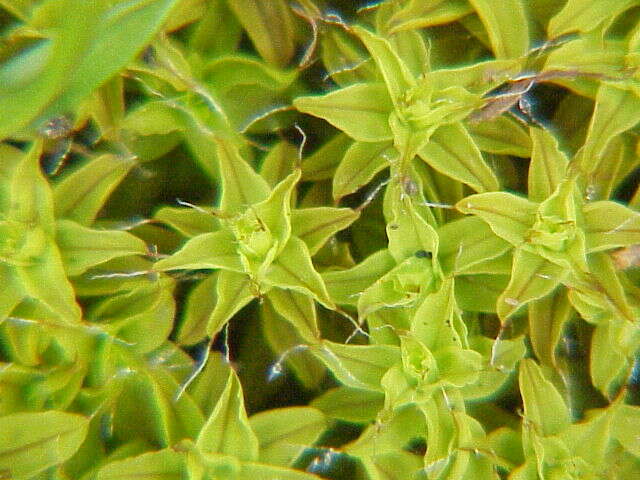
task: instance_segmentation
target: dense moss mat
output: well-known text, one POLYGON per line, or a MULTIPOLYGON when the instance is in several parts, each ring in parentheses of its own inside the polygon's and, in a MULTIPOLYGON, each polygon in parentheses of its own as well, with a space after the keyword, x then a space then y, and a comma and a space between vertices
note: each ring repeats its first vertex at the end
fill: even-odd
POLYGON ((570 480, 640 478, 640 314, 640 73, 640 4, 635 0, 389 0, 378 2, 311 0, 0 0, 0 479, 10 479, 365 480, 570 480))

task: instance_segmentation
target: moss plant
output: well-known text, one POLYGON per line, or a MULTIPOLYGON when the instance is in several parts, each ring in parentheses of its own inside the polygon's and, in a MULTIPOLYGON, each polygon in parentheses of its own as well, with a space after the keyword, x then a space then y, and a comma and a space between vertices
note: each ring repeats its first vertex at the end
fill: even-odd
POLYGON ((387 0, 369 3, 341 0, 0 0, 0 480, 348 480, 632 480, 640 477, 640 8, 637 0, 387 0))

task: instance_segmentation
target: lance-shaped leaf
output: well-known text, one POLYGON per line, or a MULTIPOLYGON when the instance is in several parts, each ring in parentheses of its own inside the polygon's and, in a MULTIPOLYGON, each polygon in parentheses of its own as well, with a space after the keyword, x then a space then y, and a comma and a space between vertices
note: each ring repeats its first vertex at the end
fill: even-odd
POLYGON ((633 325, 636 321, 636 317, 630 305, 612 259, 609 255, 602 252, 598 252, 589 255, 589 270, 593 273, 580 275, 576 274, 569 278, 568 285, 572 287, 572 302, 584 318, 595 323, 611 315, 627 320, 633 325))
POLYGON ((317 181, 331 179, 337 167, 340 163, 349 147, 352 145, 353 141, 350 137, 343 133, 338 133, 326 142, 318 149, 302 161, 302 180, 307 181, 317 181))
POLYGON ((179 322, 175 341, 180 345, 193 345, 203 340, 207 335, 207 328, 208 322, 217 302, 217 294, 216 290, 218 273, 213 273, 193 288, 187 295, 182 316, 182 320, 179 322))
POLYGON ((534 352, 543 365, 552 366, 556 365, 555 350, 561 336, 564 325, 569 321, 574 312, 568 299, 567 294, 565 289, 559 289, 553 295, 549 295, 532 302, 529 306, 528 318, 529 322, 529 336, 534 352))
POLYGON ((215 86, 216 92, 224 94, 238 86, 257 86, 272 91, 281 91, 290 86, 295 80, 298 74, 296 70, 286 71, 274 68, 257 59, 236 55, 225 55, 213 59, 204 66, 202 76, 209 84, 215 86))
POLYGON ((640 214, 620 204, 608 201, 589 202, 583 209, 587 247, 589 252, 601 251, 640 243, 640 214))
POLYGON ((427 144, 418 151, 421 158, 436 170, 469 186, 479 192, 499 190, 499 184, 495 175, 485 162, 480 151, 469 134, 460 122, 448 125, 444 125, 437 129, 427 144))
POLYGON ((498 300, 499 297, 505 289, 510 279, 510 275, 506 274, 491 274, 458 275, 455 284, 457 302, 460 308, 466 311, 472 311, 496 313, 498 300))
POLYGON ((378 413, 384 407, 384 395, 380 392, 350 388, 350 387, 341 386, 329 390, 314 399, 310 405, 320 410, 329 417, 355 423, 362 423, 369 422, 375 419, 378 413))
POLYGON ((350 269, 344 270, 323 272, 322 276, 330 296, 337 304, 346 305, 356 305, 360 294, 393 268, 396 264, 395 259, 390 255, 389 251, 385 249, 371 255, 361 262, 350 269))
POLYGON ((408 67, 403 61, 398 54, 387 40, 361 27, 356 25, 352 28, 356 34, 362 41, 370 53, 385 81, 390 97, 396 108, 401 108, 401 100, 410 89, 416 85, 416 81, 408 67))
POLYGON ((295 39, 294 22, 291 11, 283 0, 276 0, 267 8, 257 0, 229 0, 229 6, 245 29, 261 56, 270 63, 282 67, 287 65, 295 53, 295 39))
POLYGON ((217 298, 215 307, 209 318, 206 331, 209 336, 213 336, 221 330, 230 318, 251 301, 256 295, 256 287, 248 275, 225 270, 222 270, 217 273, 217 282, 216 286, 217 298))
MULTIPOLYGON (((623 134, 612 138, 602 156, 603 159, 606 158, 606 162, 600 162, 595 170, 588 179, 587 191, 590 200, 607 199, 613 197, 615 191, 629 174, 636 169, 640 162, 640 158, 636 155, 635 148, 635 143, 631 140, 631 136, 627 134, 623 134)), ((633 199, 628 203, 633 204, 633 199)))
POLYGON ((507 116, 502 115, 492 120, 477 122, 467 122, 466 127, 473 140, 480 150, 496 154, 507 155, 511 155, 526 158, 531 155, 532 142, 527 132, 519 123, 507 116))
POLYGON ((198 448, 204 452, 213 453, 220 453, 232 455, 243 461, 256 461, 259 455, 258 439, 252 429, 245 410, 242 388, 239 380, 234 372, 230 369, 228 379, 224 390, 216 405, 197 438, 196 444, 198 448))
POLYGON ((366 142, 380 142, 392 140, 393 136, 388 120, 393 107, 391 100, 384 84, 374 83, 364 83, 350 86, 327 94, 323 96, 305 96, 296 98, 293 103, 298 110, 324 119, 356 140, 366 142))
POLYGON ((207 419, 212 412, 226 387, 231 367, 222 354, 223 353, 211 350, 209 354, 207 362, 203 369, 193 380, 188 386, 186 390, 191 398, 207 419))
POLYGON ((419 341, 423 343, 427 348, 434 352, 440 349, 454 345, 459 346, 466 344, 466 330, 459 320, 454 318, 458 313, 454 293, 454 279, 448 278, 442 284, 439 290, 427 296, 417 310, 412 320, 411 330, 419 341))
POLYGON ((477 12, 489 36, 493 52, 498 59, 521 57, 529 50, 529 34, 528 21, 522 0, 506 0, 496 4, 488 0, 469 0, 469 2, 477 12))
POLYGON ((171 449, 166 449, 158 451, 150 452, 140 455, 110 462, 103 466, 97 473, 96 478, 99 480, 127 480, 140 479, 173 480, 177 478, 187 478, 188 474, 187 457, 186 452, 182 452, 171 449))
POLYGON ((567 173, 568 161, 564 153, 560 151, 557 140, 547 130, 531 127, 530 134, 533 145, 528 177, 528 187, 529 199, 537 202, 541 202, 550 196, 564 179, 567 173))
POLYGON ((88 24, 83 25, 90 28, 93 41, 89 43, 84 35, 79 36, 82 42, 86 42, 84 46, 84 55, 73 65, 76 69, 71 77, 67 78, 64 93, 58 97, 48 109, 45 118, 56 113, 69 111, 97 86, 105 82, 116 72, 120 70, 148 43, 154 32, 158 30, 176 3, 175 0, 139 0, 131 4, 117 7, 108 3, 99 6, 94 12, 94 20, 88 24), (123 38, 122 32, 133 32, 128 38, 123 38))
POLYGON ((66 277, 62 260, 56 247, 53 243, 49 243, 36 261, 28 265, 15 267, 23 289, 26 294, 41 302, 65 322, 79 322, 81 318, 81 310, 75 300, 75 294, 72 286, 66 277))
POLYGON ((275 311, 293 325, 298 333, 305 341, 313 343, 320 338, 320 332, 318 328, 316 314, 315 305, 312 298, 309 297, 293 290, 286 290, 278 288, 272 288, 267 295, 275 311))
MULTIPOLYGON (((275 187, 278 183, 285 179, 294 169, 298 156, 298 151, 296 147, 287 141, 281 141, 271 148, 263 160, 260 170, 260 174, 267 182, 271 188, 275 187)), ((303 174, 304 176, 304 167, 303 174)))
POLYGON ((78 449, 86 436, 89 423, 88 419, 79 415, 56 411, 16 413, 0 417, 0 471, 7 472, 11 478, 18 480, 28 479, 49 468, 61 464, 71 457, 78 449))
POLYGON ((6 115, 6 120, 0 128, 0 138, 6 138, 37 118, 44 120, 71 111, 98 86, 122 69, 149 40, 161 25, 176 2, 172 0, 139 0, 125 4, 114 5, 110 2, 87 3, 77 0, 66 0, 57 2, 41 4, 33 13, 30 24, 36 30, 49 37, 31 50, 20 52, 0 69, 0 104, 6 115), (27 71, 23 67, 25 62, 32 65, 27 71))
POLYGON ((579 152, 582 169, 587 173, 594 172, 602 160, 601 156, 613 137, 631 128, 639 122, 637 112, 640 107, 640 98, 633 90, 613 84, 602 83, 598 91, 595 109, 591 121, 583 149, 579 152))
POLYGON ((332 236, 348 227, 360 217, 360 211, 344 208, 318 207, 316 208, 296 209, 292 211, 292 215, 291 222, 293 235, 304 241, 308 248, 311 255, 315 255, 321 248, 332 236))
POLYGON ((269 231, 277 243, 277 247, 276 252, 279 253, 288 241, 291 233, 291 209, 292 195, 296 185, 300 178, 301 173, 300 168, 296 170, 279 183, 276 186, 266 200, 253 206, 252 209, 261 222, 269 231))
POLYGON ((465 273, 470 269, 475 272, 474 268, 501 256, 513 246, 493 233, 488 224, 478 217, 465 217, 446 224, 438 230, 439 242, 439 259, 444 270, 457 273, 465 273))
POLYGON ((159 281, 142 287, 137 288, 125 293, 108 297, 92 309, 88 315, 91 320, 102 322, 106 330, 131 344, 135 351, 142 353, 148 352, 158 347, 165 342, 172 329, 175 312, 175 301, 173 295, 174 281, 169 278, 164 278, 159 281))
POLYGON ((120 127, 125 114, 124 95, 124 84, 123 77, 119 76, 115 76, 108 81, 92 95, 88 108, 100 131, 101 139, 117 141, 120 140, 119 136, 121 132, 120 127))
POLYGON ((227 230, 221 230, 216 232, 202 234, 192 238, 176 253, 155 263, 154 268, 159 271, 186 269, 216 269, 220 268, 243 273, 243 268, 236 247, 236 238, 227 230))
POLYGON ((71 276, 80 275, 90 268, 105 262, 114 258, 131 255, 143 255, 147 253, 146 243, 126 231, 111 231, 90 229, 70 220, 59 220, 57 224, 56 238, 67 274, 71 276))
POLYGON ((374 177, 378 173, 385 168, 396 159, 398 155, 397 151, 390 142, 378 142, 374 143, 366 142, 355 142, 347 151, 344 156, 337 169, 333 178, 333 195, 334 199, 338 200, 345 196, 355 192, 370 182, 374 177))
POLYGON ((400 361, 400 351, 398 347, 389 345, 348 345, 336 343, 325 340, 321 344, 311 347, 311 351, 328 367, 339 381, 346 386, 359 389, 382 391, 381 380, 389 368, 400 361))
POLYGON ((155 213, 154 218, 170 226, 186 237, 194 237, 201 234, 208 233, 218 229, 219 223, 213 214, 206 214, 206 207, 199 206, 199 209, 188 207, 162 207, 155 213))
MULTIPOLYGON (((387 38, 390 43, 399 56, 407 66, 414 78, 417 78, 424 73, 430 70, 430 50, 424 37, 419 31, 406 31, 397 33, 387 38)), ((383 20, 381 15, 384 10, 380 8, 377 19, 381 26, 376 28, 380 32, 386 31, 386 28, 381 24, 383 20)))
POLYGON ((426 2, 419 0, 411 0, 399 10, 389 19, 388 24, 390 33, 396 33, 402 31, 422 28, 454 22, 460 18, 467 15, 472 12, 472 8, 466 0, 434 0, 426 2))
POLYGON ((556 435, 564 430, 571 422, 569 411, 562 396, 550 381, 546 379, 542 370, 533 359, 523 359, 520 365, 519 385, 524 405, 526 419, 533 423, 534 427, 540 436, 547 436, 556 435))
POLYGON ((458 346, 450 346, 434 352, 434 357, 437 363, 440 377, 439 383, 456 387, 461 387, 475 383, 478 379, 478 375, 482 368, 483 360, 483 356, 478 352, 474 350, 461 348, 458 346))
POLYGON ((557 78, 553 82, 563 85, 577 93, 581 93, 592 98, 597 95, 597 90, 602 87, 609 88, 609 84, 590 81, 570 80, 576 72, 597 77, 601 75, 615 78, 620 75, 619 64, 624 63, 627 50, 626 42, 607 38, 603 39, 598 35, 585 35, 560 46, 548 55, 543 71, 548 72, 566 72, 567 78, 557 78))
POLYGON ((537 204, 519 196, 504 192, 492 192, 468 196, 455 206, 460 211, 467 214, 474 214, 487 222, 495 234, 516 246, 524 242, 528 231, 533 226, 538 208, 537 204))
POLYGON ((268 284, 285 289, 291 289, 307 295, 311 295, 317 300, 328 308, 333 308, 334 304, 329 297, 325 286, 321 276, 317 273, 312 263, 309 251, 305 243, 297 237, 292 236, 279 255, 269 267, 265 275, 265 280, 268 284))
POLYGON ((630 365, 630 360, 620 347, 620 339, 619 334, 621 329, 618 322, 610 320, 596 326, 593 333, 589 350, 590 376, 594 386, 602 392, 605 396, 612 397, 612 388, 619 384, 623 375, 628 374, 630 365))
POLYGON ((73 220, 83 225, 88 226, 92 223, 110 194, 124 178, 132 167, 135 166, 135 161, 115 155, 106 154, 93 159, 70 174, 65 176, 62 181, 54 186, 53 193, 55 213, 57 218, 65 218, 73 220))
POLYGON ((54 230, 53 198, 50 186, 43 176, 40 169, 39 158, 42 151, 42 144, 38 141, 22 158, 15 166, 11 180, 9 191, 11 202, 10 210, 6 213, 8 219, 25 224, 42 228, 48 234, 52 234, 54 230))
POLYGON ((434 91, 444 89, 452 85, 457 85, 463 87, 469 91, 480 95, 484 95, 500 85, 516 76, 522 69, 522 60, 516 59, 508 60, 493 60, 478 62, 466 66, 454 68, 445 68, 432 71, 426 75, 428 81, 434 85, 434 91))
POLYGON ((587 0, 569 0, 559 12, 554 17, 550 19, 547 30, 549 38, 553 39, 568 33, 577 32, 587 33, 593 30, 600 24, 604 22, 609 22, 625 10, 635 4, 634 0, 607 0, 598 2, 594 2, 587 0))
MULTIPOLYGON (((261 305, 260 316, 264 336, 266 341, 275 354, 279 356, 284 355, 286 367, 291 370, 297 379, 306 388, 310 390, 317 390, 326 376, 326 368, 310 352, 303 350, 301 346, 305 341, 296 329, 294 325, 275 312, 270 302, 266 302, 261 305), (296 353, 291 355, 285 355, 287 351, 296 353)), ((282 372, 280 363, 275 363, 270 369, 267 376, 271 378, 277 377, 282 372)))
POLYGON ((311 407, 291 407, 265 411, 252 416, 249 420, 250 424, 258 439, 260 447, 259 461, 278 466, 290 466, 301 453, 315 442, 328 426, 327 419, 321 411, 311 407))
POLYGON ((436 256, 438 252, 438 237, 435 230, 416 210, 408 196, 401 200, 397 199, 393 208, 394 215, 391 223, 387 224, 387 235, 389 239, 389 251, 393 256, 398 264, 406 259, 415 256, 426 258, 431 254, 436 256))
POLYGON ((222 181, 222 195, 220 201, 220 209, 226 214, 234 214, 242 212, 249 206, 265 200, 269 194, 269 188, 267 182, 244 160, 235 144, 225 139, 216 139, 216 150, 222 181))
POLYGON ((506 318, 531 301, 546 296, 565 278, 568 273, 564 268, 548 261, 540 256, 531 253, 523 249, 516 249, 514 256, 513 268, 509 284, 498 300, 497 311, 502 320, 506 318))

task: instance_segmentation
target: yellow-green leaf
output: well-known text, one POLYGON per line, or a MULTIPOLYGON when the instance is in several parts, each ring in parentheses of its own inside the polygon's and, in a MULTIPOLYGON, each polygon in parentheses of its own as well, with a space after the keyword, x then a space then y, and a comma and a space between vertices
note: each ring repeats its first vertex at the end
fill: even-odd
POLYGON ((320 410, 329 417, 342 420, 349 422, 362 423, 369 422, 375 419, 378 412, 383 408, 384 400, 384 394, 374 391, 357 389, 344 386, 340 386, 329 390, 314 399, 310 405, 320 410))
POLYGON ((477 12, 489 36, 493 51, 497 59, 516 58, 524 55, 529 50, 529 29, 525 6, 522 0, 504 0, 498 3, 487 0, 469 0, 469 2, 477 12))
POLYGON ((267 182, 244 160, 235 144, 226 139, 216 139, 216 149, 222 180, 222 194, 220 202, 220 208, 226 214, 234 214, 242 212, 249 206, 265 200, 269 194, 269 188, 267 182))
POLYGON ((0 417, 0 471, 8 472, 10 478, 18 480, 26 480, 47 469, 61 464, 71 457, 78 449, 86 436, 89 423, 88 419, 79 415, 57 411, 35 412, 16 413, 0 417))
POLYGON ((86 226, 91 225, 110 194, 136 163, 132 160, 110 154, 106 154, 97 157, 82 166, 68 175, 64 176, 63 180, 55 185, 53 190, 55 214, 57 218, 67 218, 86 226))
POLYGON ((239 380, 234 372, 230 369, 228 379, 224 390, 214 409, 202 429, 196 441, 196 446, 204 452, 230 454, 244 461, 256 461, 259 455, 258 439, 252 429, 245 410, 242 388, 239 380))
POLYGON ((333 195, 334 199, 339 200, 343 197, 355 192, 367 184, 373 179, 375 175, 388 166, 399 156, 397 151, 390 142, 378 142, 374 143, 366 142, 355 142, 346 152, 335 173, 333 179, 333 195))
POLYGON ((117 257, 133 255, 143 255, 147 253, 146 244, 138 238, 127 232, 90 229, 70 220, 61 220, 57 222, 56 238, 67 274, 71 276, 80 275, 90 268, 117 257))
POLYGON ((290 466, 302 452, 306 448, 310 447, 319 437, 328 426, 327 420, 321 411, 311 407, 291 407, 268 410, 249 417, 249 422, 258 439, 260 447, 259 461, 277 466, 290 466))
POLYGON ((585 229, 587 248, 589 252, 605 250, 632 245, 640 243, 640 214, 618 203, 610 201, 589 202, 583 209, 585 224, 585 229))
POLYGON ((322 278, 315 269, 312 263, 309 251, 305 243, 297 237, 292 236, 281 252, 279 256, 271 265, 267 271, 265 280, 271 285, 286 289, 291 289, 307 295, 311 295, 317 300, 328 308, 333 308, 334 305, 328 294, 322 278))
POLYGON ((460 211, 467 214, 474 214, 487 222, 495 234, 516 246, 523 243, 529 230, 533 226, 538 208, 537 204, 519 196, 504 192, 492 192, 468 196, 455 206, 460 211))
POLYGON ((529 302, 543 297, 550 293, 566 276, 568 272, 561 267, 523 249, 516 249, 514 256, 513 268, 509 284, 498 300, 497 311, 502 320, 514 313, 529 302))
POLYGON ((388 369, 401 360, 399 347, 388 345, 346 345, 325 340, 322 344, 312 347, 311 351, 326 365, 343 385, 354 388, 377 391, 383 391, 380 382, 388 369))
POLYGON ((553 39, 565 34, 575 32, 580 32, 585 33, 594 30, 599 24, 609 21, 617 16, 622 12, 635 4, 635 0, 602 0, 598 1, 584 0, 569 0, 560 11, 554 17, 550 19, 547 30, 549 38, 553 39))
POLYGON ((442 126, 436 130, 431 139, 418 153, 422 159, 436 170, 448 176, 466 184, 478 192, 499 190, 499 183, 494 173, 485 162, 480 151, 463 125, 459 123, 442 126))
POLYGON ((546 130, 532 127, 530 131, 533 147, 531 154, 531 160, 528 177, 528 192, 530 201, 542 202, 551 195, 565 178, 567 172, 568 160, 566 156, 559 148, 558 143, 554 136, 546 130))
POLYGON ((222 230, 215 232, 202 234, 194 237, 187 241, 185 245, 177 252, 169 257, 156 262, 154 268, 159 271, 183 269, 216 269, 220 268, 238 272, 243 272, 243 268, 236 250, 235 239, 232 233, 226 230, 222 230))
POLYGON ((267 295, 275 311, 281 316, 291 323, 298 333, 305 341, 313 343, 320 338, 320 332, 317 323, 315 305, 312 298, 302 294, 293 290, 285 290, 276 287, 271 289, 267 295))
POLYGON ((523 359, 520 365, 519 385, 524 405, 526 419, 534 424, 534 429, 542 436, 558 435, 571 423, 570 414, 563 398, 551 382, 545 378, 542 370, 533 359, 523 359))
POLYGON ((206 213, 206 207, 198 206, 198 208, 184 207, 180 208, 176 207, 162 207, 155 213, 154 218, 167 224, 185 236, 190 237, 194 237, 198 235, 211 232, 217 229, 219 221, 212 214, 206 213))
POLYGON ((376 83, 364 83, 350 86, 327 94, 323 96, 309 96, 297 97, 293 103, 298 110, 324 119, 354 139, 363 142, 379 142, 391 140, 393 136, 388 120, 393 107, 391 100, 384 84, 376 83))
POLYGON ((323 272, 322 276, 326 285, 331 298, 338 304, 345 305, 356 305, 360 294, 393 268, 396 264, 394 259, 387 249, 374 253, 358 264, 351 268, 346 270, 339 270, 323 272))
POLYGON ((231 8, 251 39, 255 47, 263 58, 274 65, 282 67, 287 65, 295 53, 295 41, 294 21, 291 11, 284 0, 276 0, 270 1, 268 6, 259 0, 229 0, 228 3, 231 8))
POLYGON ((529 336, 534 352, 541 363, 547 366, 553 366, 556 364, 555 351, 561 336, 563 327, 570 319, 574 313, 572 309, 565 290, 561 289, 556 291, 555 293, 539 299, 530 303, 528 315, 529 327, 529 336))
POLYGON ((478 122, 468 122, 465 126, 480 150, 491 153, 505 155, 512 155, 525 158, 530 157, 532 145, 531 139, 524 128, 514 120, 502 114, 495 119, 478 122))
POLYGON ((389 42, 384 38, 366 29, 356 25, 352 28, 356 34, 362 41, 370 53, 385 81, 389 95, 396 108, 401 108, 401 99, 410 89, 416 85, 416 81, 408 67, 389 42))
POLYGON ((472 12, 472 8, 466 0, 410 0, 403 8, 399 10, 389 19, 388 24, 390 33, 395 33, 401 31, 410 30, 454 22, 460 18, 472 12))
POLYGON ((292 233, 306 244, 311 255, 315 255, 326 242, 338 232, 343 230, 348 227, 359 218, 360 213, 355 210, 344 208, 318 207, 316 208, 297 209, 292 211, 292 233))
POLYGON ((99 470, 96 476, 97 480, 132 480, 136 479, 145 480, 177 480, 186 478, 187 473, 187 460, 185 452, 181 452, 171 449, 166 449, 158 451, 150 452, 144 454, 115 461, 109 462, 99 470))
POLYGON ((222 270, 217 273, 218 280, 216 285, 217 299, 215 307, 209 318, 206 331, 209 336, 213 336, 220 331, 231 317, 250 302, 257 295, 257 289, 248 275, 226 270, 222 270))
POLYGON ((579 153, 582 169, 587 173, 593 172, 602 160, 601 156, 613 137, 631 128, 640 121, 636 112, 640 109, 640 98, 635 91, 614 84, 602 83, 598 91, 595 109, 589 127, 584 147, 579 153))

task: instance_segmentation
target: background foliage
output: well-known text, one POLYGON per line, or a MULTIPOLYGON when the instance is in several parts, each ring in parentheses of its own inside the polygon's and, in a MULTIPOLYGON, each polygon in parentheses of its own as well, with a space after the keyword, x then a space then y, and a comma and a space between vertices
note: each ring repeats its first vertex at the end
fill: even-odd
POLYGON ((640 141, 640 2, 633 0, 389 0, 368 5, 335 0, 0 0, 0 479, 342 479, 535 480, 640 478, 640 367, 638 362, 640 297, 640 141))

